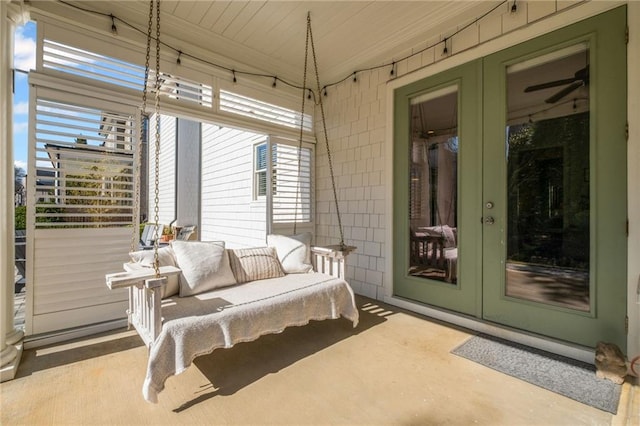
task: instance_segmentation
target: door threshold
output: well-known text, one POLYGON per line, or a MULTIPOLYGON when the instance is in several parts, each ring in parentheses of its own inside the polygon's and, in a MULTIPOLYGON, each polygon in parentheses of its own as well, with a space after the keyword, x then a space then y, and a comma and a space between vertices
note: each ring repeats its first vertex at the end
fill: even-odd
POLYGON ((418 302, 394 296, 385 296, 384 302, 422 315, 469 329, 535 348, 591 364, 595 362, 595 354, 594 349, 537 335, 529 334, 523 331, 502 326, 479 319, 425 305, 418 302))

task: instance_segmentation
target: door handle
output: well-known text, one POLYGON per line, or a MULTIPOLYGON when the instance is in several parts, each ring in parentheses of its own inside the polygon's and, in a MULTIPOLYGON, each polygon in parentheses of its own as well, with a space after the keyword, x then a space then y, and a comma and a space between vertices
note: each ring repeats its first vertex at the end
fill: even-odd
POLYGON ((488 216, 484 218, 484 224, 489 225, 493 225, 495 223, 495 219, 491 216, 488 216))

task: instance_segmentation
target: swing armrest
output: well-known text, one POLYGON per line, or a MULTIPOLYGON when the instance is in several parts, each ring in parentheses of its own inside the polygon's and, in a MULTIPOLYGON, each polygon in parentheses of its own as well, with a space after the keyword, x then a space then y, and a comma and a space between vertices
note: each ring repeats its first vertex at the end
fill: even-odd
MULTIPOLYGON (((105 274, 106 284, 111 290, 145 284, 149 288, 160 286, 162 282, 158 280, 154 280, 155 276, 155 272, 153 268, 146 268, 134 271, 105 274)), ((160 266, 159 271, 161 277, 166 277, 179 274, 181 270, 173 266, 160 266)))
POLYGON ((345 274, 345 264, 347 255, 357 248, 353 246, 349 246, 331 245, 329 246, 319 246, 311 247, 312 259, 312 263, 314 271, 327 274, 339 278, 346 279, 345 274))

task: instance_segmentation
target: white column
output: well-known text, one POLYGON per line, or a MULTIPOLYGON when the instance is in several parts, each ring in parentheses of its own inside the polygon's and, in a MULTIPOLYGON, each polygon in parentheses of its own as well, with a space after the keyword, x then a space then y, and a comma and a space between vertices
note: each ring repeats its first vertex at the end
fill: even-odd
POLYGON ((15 254, 14 237, 13 140, 12 115, 13 94, 12 89, 12 79, 14 32, 16 24, 22 23, 25 16, 23 3, 0 0, 0 130, 0 158, 2 174, 0 181, 0 286, 2 290, 0 304, 0 381, 14 379, 21 356, 23 332, 14 328, 14 258, 15 254))

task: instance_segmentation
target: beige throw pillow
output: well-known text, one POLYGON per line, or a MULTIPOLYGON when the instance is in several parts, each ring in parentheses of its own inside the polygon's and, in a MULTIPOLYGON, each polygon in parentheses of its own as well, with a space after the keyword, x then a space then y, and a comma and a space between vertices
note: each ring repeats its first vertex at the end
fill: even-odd
POLYGON ((283 270, 286 274, 295 273, 308 273, 312 270, 310 246, 311 242, 311 232, 290 236, 271 234, 267 236, 267 245, 276 249, 277 255, 283 270))
MULTIPOLYGON (((141 268, 153 268, 154 254, 154 250, 139 250, 141 251, 130 252, 129 254, 131 259, 134 263, 127 269, 131 271, 140 269, 141 268)), ((177 266, 176 263, 173 251, 170 247, 163 247, 158 249, 158 262, 159 266, 177 266)), ((166 285, 162 287, 161 298, 169 297, 179 293, 179 281, 177 275, 168 276, 168 281, 166 285)))
POLYGON ((190 296, 222 287, 237 284, 229 263, 229 258, 224 246, 224 242, 175 241, 174 241, 171 244, 174 251, 177 265, 181 270, 179 282, 180 292, 180 297, 190 296))
POLYGON ((271 247, 239 249, 228 250, 231 267, 238 283, 242 283, 252 281, 271 278, 275 278, 284 276, 275 248, 271 247))

